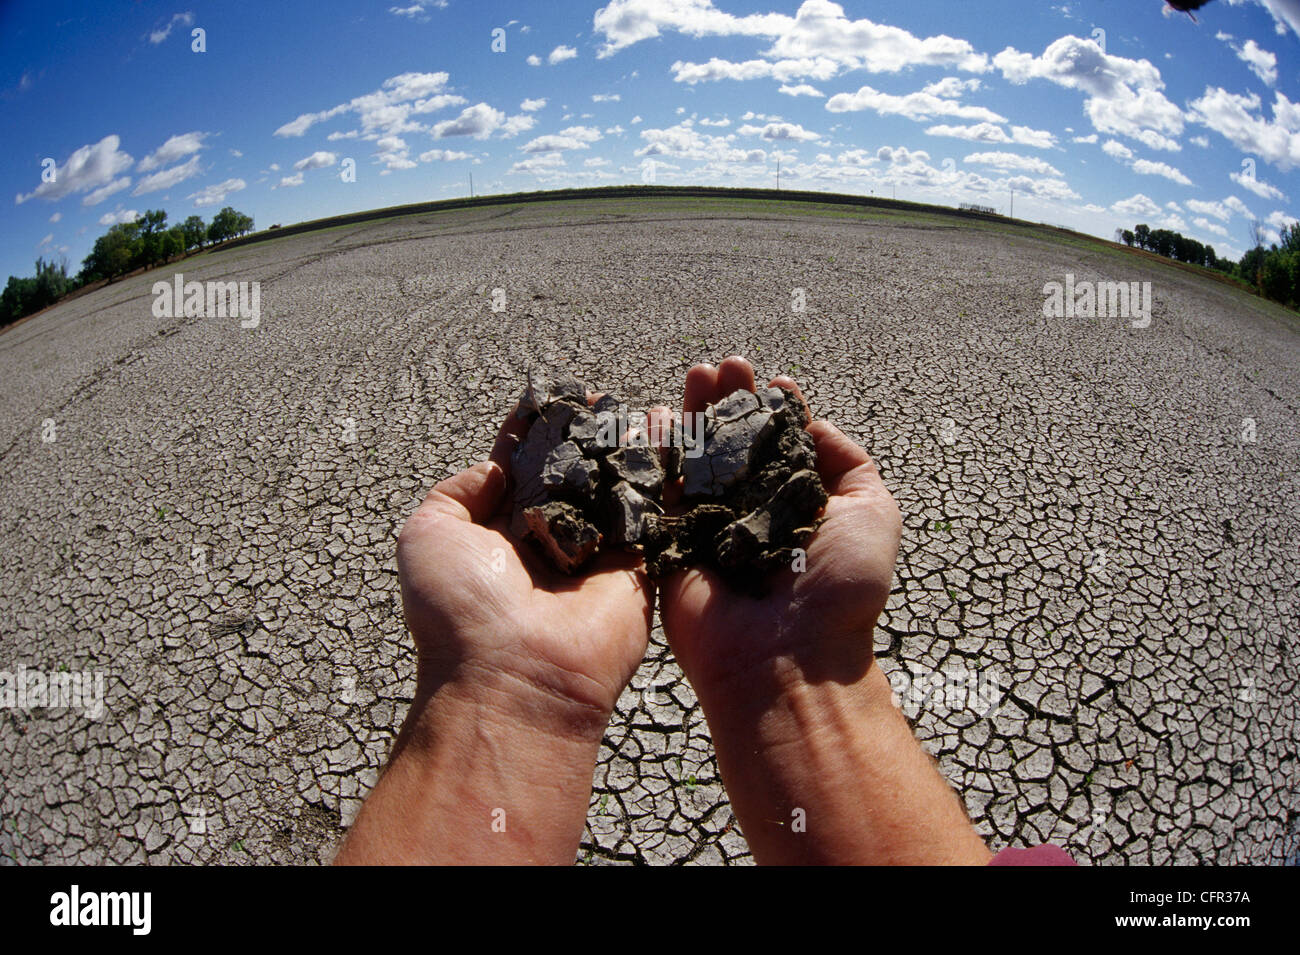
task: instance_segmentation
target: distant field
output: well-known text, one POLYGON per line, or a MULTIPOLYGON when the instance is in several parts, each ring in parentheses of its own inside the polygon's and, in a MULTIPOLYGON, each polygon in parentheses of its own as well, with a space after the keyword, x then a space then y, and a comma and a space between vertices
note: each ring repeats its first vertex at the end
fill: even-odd
MULTIPOLYGON (((861 207, 746 197, 621 196, 421 210, 234 244, 72 299, 0 335, 0 544, 7 566, 0 602, 0 660, 46 671, 96 669, 106 673, 106 715, 97 721, 75 712, 0 712, 0 855, 23 863, 326 861, 377 774, 412 694, 412 661, 400 614, 393 546, 402 522, 433 482, 485 455, 530 366, 562 365, 633 402, 679 401, 690 364, 744 353, 764 376, 793 373, 814 407, 874 453, 905 517, 895 590, 875 639, 887 673, 972 675, 997 688, 999 706, 988 716, 959 701, 899 699, 993 848, 1053 841, 1094 864, 1294 861, 1300 853, 1300 727, 1294 635, 1300 622, 1300 344, 1294 314, 1221 281, 1075 233, 881 202, 861 207), (261 282, 261 325, 248 331, 229 318, 155 318, 150 286, 180 270, 188 279, 261 282), (1044 318, 1044 284, 1077 280, 1152 283, 1152 320, 1044 318), (503 289, 505 311, 491 311, 492 289, 503 289)), ((704 715, 656 629, 653 645, 605 738, 579 862, 750 862, 719 780, 704 715)))

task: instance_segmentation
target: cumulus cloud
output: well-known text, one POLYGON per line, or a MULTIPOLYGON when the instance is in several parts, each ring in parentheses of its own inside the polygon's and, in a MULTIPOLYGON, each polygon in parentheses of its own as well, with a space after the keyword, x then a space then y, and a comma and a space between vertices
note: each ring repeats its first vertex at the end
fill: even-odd
POLYGON ((1111 139, 1106 141, 1102 146, 1102 151, 1118 160, 1127 160, 1133 157, 1133 152, 1126 146, 1116 140, 1111 139))
POLYGON ((621 98, 620 94, 593 94, 591 98, 593 102, 597 103, 608 102, 619 102, 621 98))
POLYGON ((1207 87, 1204 95, 1190 103, 1189 114, 1194 120, 1217 132, 1242 151, 1260 156, 1285 172, 1300 164, 1300 104, 1293 103, 1280 91, 1276 92, 1272 108, 1273 121, 1266 120, 1260 114, 1262 100, 1255 94, 1233 94, 1219 87, 1207 87))
MULTIPOLYGON (((975 51, 968 41, 943 35, 920 38, 901 28, 877 23, 868 19, 849 20, 840 4, 824 0, 805 0, 793 16, 777 13, 734 15, 718 9, 711 0, 613 0, 593 15, 594 32, 605 40, 597 55, 606 58, 633 44, 660 36, 665 31, 677 32, 692 37, 745 36, 767 41, 772 45, 759 53, 765 60, 804 64, 809 68, 829 64, 832 70, 824 79, 840 70, 861 69, 871 72, 896 72, 914 66, 946 66, 974 73, 988 70, 988 57, 975 51)), ((810 72, 796 75, 815 76, 810 72)))
POLYGON ((112 181, 97 189, 93 190, 83 197, 82 205, 88 207, 96 205, 112 195, 130 186, 132 179, 128 177, 122 177, 112 181))
POLYGON ((1156 162, 1144 159, 1137 159, 1131 167, 1135 173, 1146 175, 1158 175, 1182 185, 1192 185, 1192 181, 1178 169, 1162 162, 1156 162))
POLYGON ((200 156, 194 154, 189 161, 141 178, 132 192, 132 196, 138 196, 149 192, 158 191, 170 188, 178 183, 197 175, 202 171, 200 167, 200 156))
POLYGON ((506 117, 504 113, 484 103, 480 103, 463 110, 457 118, 433 124, 431 135, 436 139, 458 136, 470 136, 477 139, 485 139, 505 123, 506 117))
POLYGON ((738 135, 753 136, 758 136, 769 141, 779 141, 800 142, 816 140, 820 138, 820 134, 804 129, 801 125, 785 122, 779 123, 769 123, 761 127, 750 124, 739 127, 737 131, 738 135))
POLYGON ((297 187, 303 185, 304 181, 304 174, 300 172, 289 176, 282 177, 279 182, 277 188, 297 187))
POLYGON ((1275 54, 1263 49, 1252 39, 1247 39, 1244 44, 1229 43, 1239 59, 1243 61, 1259 79, 1268 85, 1273 86, 1277 79, 1277 58, 1275 54))
POLYGON ((281 137, 300 137, 315 124, 347 114, 355 114, 360 121, 362 137, 373 138, 423 130, 424 126, 412 117, 466 103, 464 97, 444 92, 450 75, 445 72, 427 73, 408 72, 386 79, 380 89, 322 111, 302 114, 275 130, 274 135, 281 137))
POLYGON ((135 210, 123 210, 119 209, 112 212, 106 213, 99 218, 98 224, 102 226, 111 226, 117 224, 127 223, 136 221, 140 217, 140 213, 135 210))
POLYGON ((540 110, 545 107, 548 102, 546 98, 538 98, 534 99, 524 99, 520 105, 520 109, 525 112, 534 112, 540 110))
POLYGON ((559 45, 548 54, 547 61, 549 65, 555 65, 564 61, 576 58, 578 54, 575 48, 563 45, 559 45))
POLYGON ((1128 198, 1116 202, 1111 205, 1111 210, 1123 216, 1135 218, 1158 216, 1161 212, 1160 207, 1152 200, 1144 194, 1138 193, 1128 198))
POLYGON ((300 171, 327 167, 336 163, 337 157, 335 153, 326 151, 317 151, 293 164, 295 170, 300 171))
POLYGON ((472 154, 467 152, 439 149, 433 149, 420 154, 418 159, 422 162, 438 162, 463 160, 472 158, 472 154))
POLYGON ((574 126, 563 130, 559 133, 540 136, 525 144, 520 150, 526 153, 540 153, 589 148, 590 143, 598 141, 602 135, 599 130, 590 127, 574 126))
POLYGON ((1007 118, 984 107, 963 104, 949 95, 939 95, 928 90, 902 95, 883 93, 869 86, 862 86, 856 93, 837 93, 826 102, 825 108, 832 112, 872 110, 881 115, 899 115, 915 121, 925 121, 942 116, 981 121, 987 123, 1003 123, 1007 118))
POLYGON ((1004 152, 987 152, 973 153, 963 158, 964 163, 984 165, 1003 170, 1012 170, 1061 177, 1061 172, 1045 161, 1035 157, 1029 157, 1002 151, 1004 152))
POLYGON ((75 151, 61 165, 55 164, 53 181, 43 181, 30 193, 16 195, 18 205, 34 197, 52 201, 60 199, 72 194, 101 191, 102 195, 93 201, 82 201, 86 205, 92 205, 108 195, 130 185, 130 179, 121 180, 118 176, 133 164, 133 157, 119 149, 120 136, 109 135, 92 145, 84 145, 75 151), (102 192, 104 188, 111 185, 115 188, 102 192))
POLYGON ((1282 190, 1271 184, 1258 179, 1254 175, 1238 172, 1228 174, 1231 180, 1244 188, 1265 199, 1273 199, 1286 201, 1287 197, 1282 190))
POLYGON ((197 152, 203 148, 203 140, 209 133, 195 131, 172 136, 158 149, 144 157, 137 166, 138 172, 148 172, 162 167, 197 152))
POLYGON ((177 25, 190 26, 194 23, 194 14, 191 12, 175 13, 166 23, 150 32, 148 39, 151 44, 157 45, 163 43, 170 35, 172 31, 177 25))
POLYGON ((977 142, 995 144, 1014 143, 1032 146, 1036 148, 1049 148, 1055 143, 1055 137, 1049 132, 1018 126, 1011 126, 1011 136, 1001 126, 986 122, 968 125, 959 125, 941 124, 928 127, 925 132, 929 135, 952 137, 977 142))
POLYGON ((780 86, 777 92, 795 97, 804 95, 815 97, 824 97, 825 94, 811 85, 805 84, 790 85, 788 84, 780 86))
POLYGON ((229 194, 245 189, 247 184, 242 178, 231 178, 220 183, 207 186, 187 197, 194 200, 195 207, 201 208, 218 204, 223 201, 229 194))
POLYGON ((1156 149, 1176 150, 1180 147, 1173 137, 1181 134, 1184 124, 1183 112, 1161 92, 1165 85, 1158 69, 1147 60, 1133 60, 1103 52, 1094 40, 1065 35, 1051 43, 1040 57, 1008 47, 994 57, 992 63, 1008 81, 1019 85, 1039 78, 1085 94, 1085 114, 1099 132, 1130 137, 1156 149))

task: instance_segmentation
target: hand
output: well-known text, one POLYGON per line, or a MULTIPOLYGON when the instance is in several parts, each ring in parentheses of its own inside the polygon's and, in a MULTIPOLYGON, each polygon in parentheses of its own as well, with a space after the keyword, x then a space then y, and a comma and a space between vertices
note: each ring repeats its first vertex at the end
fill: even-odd
POLYGON ((407 624, 419 655, 415 696, 382 777, 368 797, 336 860, 342 863, 571 863, 581 841, 599 745, 617 698, 641 661, 648 643, 653 593, 636 560, 621 554, 601 554, 585 577, 565 577, 551 570, 530 548, 507 534, 509 455, 528 424, 511 416, 501 430, 490 458, 438 484, 408 521, 398 540, 398 564, 407 624))
POLYGON ((500 431, 490 458, 436 485, 406 524, 398 540, 397 558, 407 624, 417 647, 420 683, 433 688, 448 680, 505 681, 590 712, 602 731, 617 699, 642 660, 648 641, 654 592, 637 559, 627 554, 601 553, 584 577, 568 577, 550 568, 528 543, 515 541, 508 533, 510 501, 507 491, 510 454, 529 425, 511 414, 500 431))
MULTIPOLYGON (((724 785, 757 862, 884 864, 986 863, 990 856, 955 795, 892 702, 891 686, 873 662, 872 632, 888 597, 901 533, 900 513, 869 455, 829 423, 817 420, 807 427, 815 439, 819 471, 829 497, 824 520, 806 544, 806 570, 787 569, 771 577, 769 595, 757 600, 736 592, 710 571, 690 568, 663 582, 661 609, 667 639, 699 697, 710 728, 724 785)), ((693 413, 741 388, 754 389, 753 368, 742 358, 729 358, 718 369, 698 365, 687 374, 685 410, 693 413)), ((771 382, 799 394, 794 382, 783 377, 771 382)), ((661 432, 666 410, 656 410, 654 430, 661 432)))
MULTIPOLYGON (((870 668, 873 659, 872 632, 890 592, 901 531, 900 513, 869 455, 827 421, 814 421, 808 429, 815 439, 819 471, 829 497, 823 522, 806 545, 806 571, 783 570, 771 578, 769 594, 757 600, 735 592, 710 570, 695 568, 676 574, 662 585, 661 611, 667 638, 680 664, 702 698, 732 691, 749 699, 794 682, 854 682, 870 668)), ((697 364, 687 375, 684 412, 696 413, 740 388, 755 390, 753 368, 744 358, 729 358, 717 368, 697 364)), ((770 383, 800 394, 796 383, 781 376, 770 383)), ((661 421, 667 410, 656 409, 655 416, 661 421)))

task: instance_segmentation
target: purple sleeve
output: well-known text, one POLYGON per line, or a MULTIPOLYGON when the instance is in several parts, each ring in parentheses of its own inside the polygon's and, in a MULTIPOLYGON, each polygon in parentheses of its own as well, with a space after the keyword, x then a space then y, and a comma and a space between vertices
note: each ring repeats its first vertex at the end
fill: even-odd
POLYGON ((1028 848, 1006 848, 997 853, 988 864, 992 866, 1074 866, 1078 864, 1062 849, 1050 843, 1028 848))

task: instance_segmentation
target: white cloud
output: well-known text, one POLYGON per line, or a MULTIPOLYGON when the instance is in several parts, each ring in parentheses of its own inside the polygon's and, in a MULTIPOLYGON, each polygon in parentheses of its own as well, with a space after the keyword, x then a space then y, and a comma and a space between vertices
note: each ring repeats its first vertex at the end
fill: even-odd
POLYGON ((519 114, 507 119, 500 128, 501 138, 511 138, 521 133, 532 129, 536 124, 536 119, 531 115, 519 114))
POLYGON ((141 178, 132 192, 132 196, 137 196, 150 192, 167 189, 178 183, 197 175, 202 171, 200 167, 200 156, 196 154, 192 156, 190 160, 180 165, 171 167, 141 178))
POLYGON ((577 49, 563 45, 559 45, 553 49, 547 57, 547 61, 549 65, 555 65, 578 56, 577 49))
POLYGON ((193 199, 196 207, 200 208, 217 204, 223 201, 229 194, 246 188, 246 182, 239 178, 232 178, 217 184, 207 186, 186 198, 193 199))
POLYGON ((1085 136, 1074 136, 1071 142, 1083 144, 1096 144, 1099 138, 1097 134, 1093 133, 1085 136))
POLYGON ((52 214, 49 220, 52 223, 58 223, 62 217, 62 213, 57 211, 52 214))
POLYGON ((1204 95, 1190 104, 1190 115, 1195 121, 1213 129, 1242 151, 1260 156, 1285 172, 1300 163, 1300 104, 1293 103, 1280 91, 1276 92, 1272 109, 1274 118, 1271 122, 1258 115, 1262 103, 1255 93, 1244 95, 1230 93, 1219 87, 1207 87, 1204 95))
POLYGON ((317 151, 294 163, 293 168, 298 171, 327 167, 336 163, 337 157, 335 153, 326 151, 317 151))
POLYGON ((994 123, 1006 122, 1006 118, 986 108, 963 104, 952 98, 925 91, 915 92, 901 96, 880 92, 869 86, 862 86, 856 93, 837 93, 826 102, 825 108, 832 112, 860 111, 870 109, 881 115, 899 115, 915 121, 924 121, 943 116, 994 123))
POLYGON ((526 63, 531 66, 540 66, 542 62, 541 58, 535 54, 531 54, 526 59, 526 63))
POLYGON ((661 31, 675 31, 691 37, 720 36, 748 36, 771 41, 771 46, 759 54, 769 60, 802 61, 810 66, 820 62, 830 63, 836 69, 863 69, 870 72, 895 72, 915 66, 948 66, 970 72, 987 71, 988 57, 975 51, 969 42, 944 35, 919 38, 905 30, 864 19, 850 20, 840 5, 829 0, 804 0, 793 17, 775 13, 738 16, 717 9, 711 0, 613 0, 593 15, 594 32, 605 40, 597 55, 605 58, 637 42, 661 36, 661 31))
POLYGON ((189 26, 194 23, 194 14, 190 12, 176 13, 162 26, 154 29, 149 35, 149 42, 155 45, 160 44, 168 38, 174 27, 178 25, 189 26))
POLYGON ((781 85, 777 92, 795 97, 803 95, 815 97, 825 97, 824 93, 807 83, 795 85, 781 85))
POLYGON ((485 139, 506 122, 505 114, 483 102, 463 110, 457 118, 434 124, 431 130, 432 138, 439 139, 454 136, 471 136, 477 139, 485 139))
POLYGON ((1051 43, 1039 58, 1008 47, 993 58, 993 63, 1011 83, 1022 84, 1034 79, 1045 79, 1056 84, 1085 93, 1085 112, 1098 131, 1137 139, 1152 148, 1176 150, 1180 147, 1174 137, 1182 132, 1184 121, 1182 111, 1161 92, 1165 85, 1158 69, 1147 60, 1133 60, 1104 53, 1094 40, 1065 35, 1051 43))
POLYGON ((547 98, 538 98, 534 99, 525 99, 521 102, 520 109, 525 112, 534 112, 540 110, 546 106, 547 102, 547 98))
POLYGON ((433 162, 456 161, 473 158, 471 153, 458 151, 438 149, 433 149, 420 154, 418 159, 422 162, 433 162))
POLYGON ((322 111, 302 114, 275 130, 274 135, 281 137, 299 137, 315 124, 350 113, 356 114, 361 122, 362 133, 369 139, 386 134, 392 135, 423 130, 423 126, 411 117, 466 103, 464 97, 444 92, 449 76, 446 72, 428 73, 408 72, 386 79, 380 89, 322 111))
POLYGON ((604 102, 619 102, 621 98, 620 94, 614 93, 616 94, 593 94, 591 98, 593 102, 599 103, 604 102))
MULTIPOLYGON (((43 181, 30 193, 16 195, 18 205, 34 197, 54 201, 74 193, 89 192, 112 184, 117 186, 105 195, 130 185, 129 177, 123 183, 117 176, 132 166, 133 158, 119 149, 120 139, 117 135, 108 135, 93 145, 84 145, 73 152, 63 164, 54 166, 54 181, 43 181)), ((91 206, 95 202, 83 202, 91 206)))
POLYGON ((1221 225, 1214 223, 1203 217, 1197 217, 1192 220, 1194 225, 1203 230, 1220 236, 1225 238, 1229 236, 1228 230, 1221 225))
POLYGON ((1034 130, 1027 127, 1013 126, 1010 137, 1000 126, 988 122, 962 126, 942 124, 929 127, 925 131, 928 135, 952 137, 977 142, 994 144, 1017 143, 1038 148, 1050 148, 1054 142, 1054 137, 1050 132, 1034 130))
POLYGON ((112 195, 128 187, 132 181, 130 177, 122 177, 112 181, 97 189, 91 191, 82 199, 82 205, 88 207, 96 205, 112 195))
POLYGON ((105 226, 133 222, 140 217, 140 213, 135 210, 123 210, 119 209, 113 212, 106 213, 98 219, 98 225, 105 226))
POLYGON ((1003 170, 1015 170, 1058 177, 1063 174, 1044 160, 1034 157, 1027 157, 1007 152, 982 152, 969 154, 962 161, 966 163, 984 165, 1003 170))
POLYGON ((288 176, 282 177, 279 182, 277 188, 297 187, 303 185, 304 181, 304 174, 301 172, 288 176))
POLYGON ((539 153, 588 148, 589 144, 601 139, 600 131, 590 127, 574 126, 563 130, 559 133, 540 136, 525 144, 520 150, 526 153, 539 153))
POLYGON ((1122 215, 1132 217, 1151 217, 1161 214, 1161 208, 1148 197, 1143 194, 1139 193, 1126 199, 1112 203, 1111 210, 1122 215))
POLYGON ((171 136, 160 148, 142 158, 137 167, 138 172, 148 172, 169 164, 198 151, 203 148, 203 140, 209 133, 195 131, 171 136))
POLYGON ((1192 212, 1205 216, 1211 216, 1226 222, 1231 218, 1232 213, 1224 203, 1191 199, 1186 201, 1187 208, 1192 212))
POLYGON ((753 136, 758 136, 769 141, 781 141, 802 142, 820 139, 820 134, 804 129, 801 125, 790 123, 769 123, 762 127, 747 125, 739 127, 737 131, 738 135, 753 136))
POLYGON ((393 6, 389 8, 389 12, 394 15, 407 17, 412 19, 427 20, 426 12, 431 8, 444 9, 448 7, 449 0, 415 0, 411 5, 404 7, 393 6))
POLYGON ((1146 175, 1158 175, 1183 185, 1192 185, 1192 181, 1178 169, 1162 162, 1156 162, 1144 159, 1137 159, 1131 167, 1135 173, 1146 175))
POLYGON ((1255 217, 1253 212, 1236 196, 1228 196, 1223 201, 1223 205, 1227 208, 1249 220, 1255 217))
POLYGON ((1111 139, 1106 141, 1102 146, 1102 151, 1114 158, 1118 160, 1127 160, 1133 157, 1132 151, 1127 147, 1115 140, 1111 139))
POLYGON ((1282 190, 1271 184, 1258 179, 1253 176, 1238 172, 1229 173, 1229 178, 1244 188, 1263 198, 1286 201, 1287 197, 1282 190))
POLYGON ((1277 81, 1277 58, 1274 53, 1264 50, 1252 39, 1247 39, 1244 44, 1230 44, 1237 55, 1255 74, 1261 81, 1271 86, 1277 81))

